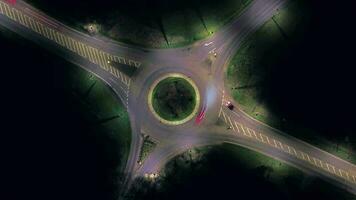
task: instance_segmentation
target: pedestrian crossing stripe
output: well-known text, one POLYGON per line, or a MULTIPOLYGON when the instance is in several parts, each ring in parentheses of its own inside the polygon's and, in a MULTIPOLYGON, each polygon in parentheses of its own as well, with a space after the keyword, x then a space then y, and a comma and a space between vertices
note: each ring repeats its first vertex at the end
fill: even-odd
POLYGON ((32 18, 28 18, 30 25, 31 29, 36 32, 37 32, 35 24, 35 22, 32 18))
POLYGON ((16 10, 14 10, 17 16, 18 16, 19 21, 23 26, 25 24, 22 13, 15 9, 16 10))
POLYGON ((84 46, 83 43, 79 42, 77 42, 78 47, 80 50, 82 56, 86 58, 90 57, 89 56, 88 53, 84 50, 84 46))
POLYGON ((356 175, 352 175, 354 183, 356 183, 356 175))
POLYGON ((33 22, 36 28, 36 32, 42 35, 40 27, 38 24, 38 21, 37 23, 34 19, 33 22))
POLYGON ((76 45, 74 43, 74 39, 70 38, 68 38, 68 42, 70 46, 72 51, 79 54, 79 52, 76 48, 76 45))
POLYGON ((288 146, 290 145, 284 145, 286 146, 288 150, 287 153, 291 154, 292 155, 297 156, 297 150, 296 152, 295 148, 288 146))
POLYGON ((91 51, 90 48, 87 48, 87 45, 83 44, 83 51, 85 51, 87 53, 88 57, 87 58, 92 62, 94 62, 94 59, 91 51))
POLYGON ((109 69, 107 61, 108 61, 108 60, 104 52, 99 50, 99 57, 100 55, 102 62, 103 60, 103 64, 102 66, 107 72, 109 69))
POLYGON ((49 29, 51 36, 52 41, 56 41, 58 43, 56 40, 57 40, 55 31, 53 29, 49 29))
POLYGON ((9 10, 12 16, 12 18, 14 21, 18 21, 17 14, 16 16, 15 9, 11 8, 9 10))
POLYGON ((14 21, 18 21, 17 20, 14 13, 13 12, 11 7, 8 7, 8 11, 11 19, 13 19, 14 21))
POLYGON ((78 46, 77 41, 73 40, 71 40, 73 47, 75 51, 76 52, 80 55, 82 56, 82 53, 78 46))
POLYGON ((58 39, 57 32, 52 29, 50 29, 50 31, 52 34, 53 39, 52 40, 59 44, 60 44, 60 41, 58 39))
POLYGON ((63 37, 61 33, 57 32, 55 32, 55 35, 57 39, 59 44, 64 47, 66 47, 66 45, 63 37))
POLYGON ((314 166, 318 169, 321 169, 327 172, 335 175, 351 183, 356 184, 356 175, 348 171, 341 169, 336 168, 335 166, 320 159, 310 155, 302 151, 294 149, 295 148, 285 144, 278 140, 271 138, 264 134, 258 133, 254 130, 250 128, 245 126, 242 124, 231 119, 231 117, 223 111, 222 106, 217 117, 223 118, 226 124, 232 127, 231 124, 235 124, 235 128, 236 129, 232 128, 232 132, 239 133, 243 136, 253 139, 271 146, 272 147, 278 149, 306 162, 313 166, 314 166))
POLYGON ((58 32, 58 34, 61 40, 62 40, 63 46, 70 50, 71 50, 70 47, 69 43, 68 45, 67 37, 66 37, 61 33, 58 32))
POLYGON ((108 61, 115 61, 124 64, 136 67, 140 67, 141 63, 137 61, 129 59, 127 60, 123 57, 111 55, 103 51, 97 49, 78 41, 71 37, 69 37, 62 33, 51 28, 21 12, 21 11, 15 8, 11 7, 6 3, 0 1, 0 13, 28 28, 45 37, 50 40, 55 42, 61 46, 73 52, 78 54, 83 57, 88 59, 92 62, 99 65, 103 69, 119 79, 126 85, 128 85, 131 79, 110 65, 109 65, 108 61))
POLYGON ((4 4, 0 3, 0 13, 3 14, 4 14, 3 5, 4 4))
POLYGON ((127 64, 125 59, 121 57, 117 56, 114 56, 114 61, 119 63, 122 64, 127 64))
POLYGON ((346 178, 348 181, 349 177, 349 173, 347 171, 340 169, 339 170, 339 174, 336 174, 343 178, 346 178), (342 176, 344 175, 347 177, 342 176))
POLYGON ((328 171, 329 171, 332 173, 336 174, 335 166, 332 165, 328 163, 326 163, 326 165, 328 169, 328 171), (330 171, 330 169, 331 167, 332 171, 330 171))
POLYGON ((229 120, 230 128, 231 126, 234 131, 235 129, 231 121, 230 117, 228 117, 228 122, 229 120))
MULTIPOLYGON (((9 13, 9 7, 6 3, 4 6, 4 9, 5 13, 8 17, 12 18, 9 13)), ((3 3, 3 2, 2 1, 2 3, 3 3)))
POLYGON ((99 63, 100 67, 104 69, 105 71, 105 65, 106 63, 103 58, 100 52, 101 51, 95 48, 93 48, 94 51, 96 56, 97 56, 99 63))

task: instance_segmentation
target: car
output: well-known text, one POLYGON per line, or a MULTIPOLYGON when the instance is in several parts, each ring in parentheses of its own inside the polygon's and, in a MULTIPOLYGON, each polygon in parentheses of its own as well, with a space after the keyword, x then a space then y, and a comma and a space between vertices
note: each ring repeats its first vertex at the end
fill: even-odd
POLYGON ((206 47, 212 44, 214 42, 208 42, 210 43, 205 43, 204 46, 206 46, 206 47))
POLYGON ((234 109, 234 105, 229 101, 227 101, 226 105, 228 109, 233 110, 234 109))
POLYGON ((200 124, 205 116, 206 108, 206 106, 203 106, 203 107, 199 113, 195 120, 195 124, 198 125, 200 124))

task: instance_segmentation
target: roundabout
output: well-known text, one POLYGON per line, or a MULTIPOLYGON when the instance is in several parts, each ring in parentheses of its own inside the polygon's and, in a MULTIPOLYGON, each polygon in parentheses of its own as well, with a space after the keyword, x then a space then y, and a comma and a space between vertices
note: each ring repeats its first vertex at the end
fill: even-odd
POLYGON ((170 73, 162 76, 155 80, 151 86, 148 93, 148 103, 149 109, 156 119, 162 123, 166 125, 180 125, 185 123, 191 120, 197 112, 200 104, 200 94, 198 88, 192 79, 185 75, 180 73, 170 73))
MULTIPOLYGON (((134 45, 126 45, 102 38, 92 37, 74 30, 54 20, 23 3, 12 6, 0 1, 1 24, 10 30, 47 48, 71 62, 92 73, 107 84, 122 102, 126 106, 132 132, 131 144, 125 168, 123 172, 122 187, 119 196, 124 198, 135 178, 149 174, 155 177, 169 160, 175 156, 185 151, 196 147, 226 143, 242 146, 280 160, 310 172, 314 175, 323 177, 341 187, 356 194, 356 166, 325 151, 292 137, 281 131, 255 120, 238 108, 231 110, 226 106, 226 102, 232 101, 233 97, 224 83, 224 72, 234 54, 238 50, 249 35, 255 32, 285 6, 286 0, 255 0, 252 4, 233 22, 220 31, 213 34, 205 40, 198 41, 191 46, 167 49, 134 48, 134 45), (156 145, 143 162, 140 161, 140 154, 144 152, 145 140, 148 136, 156 145), (204 124, 198 124, 191 121, 196 115, 198 120, 204 118, 204 124), (133 69, 137 70, 133 74, 127 73, 126 68, 133 69)), ((120 113, 113 117, 109 116, 109 120, 122 117, 120 113)))

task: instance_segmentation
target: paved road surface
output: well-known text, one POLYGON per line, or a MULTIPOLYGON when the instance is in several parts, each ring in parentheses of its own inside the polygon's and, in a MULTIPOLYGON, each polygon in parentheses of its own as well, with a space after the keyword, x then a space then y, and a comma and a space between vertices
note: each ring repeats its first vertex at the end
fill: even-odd
POLYGON ((254 0, 248 8, 236 19, 209 38, 198 42, 186 47, 170 49, 152 49, 142 48, 116 42, 101 36, 91 36, 77 31, 68 27, 22 1, 10 5, 6 1, 0 0, 0 25, 5 27, 14 32, 61 56, 65 59, 91 72, 108 84, 127 107, 132 129, 132 139, 129 156, 124 173, 126 174, 124 185, 128 188, 135 177, 158 173, 169 159, 193 147, 223 143, 230 143, 246 147, 290 164, 309 173, 320 177, 336 185, 356 194, 356 166, 324 151, 259 122, 254 120, 238 109, 232 111, 223 106, 227 100, 232 101, 231 95, 224 89, 224 70, 243 40, 273 16, 277 9, 282 9, 286 4, 287 0, 254 0), (178 126, 172 127, 164 125, 157 121, 149 111, 147 104, 147 94, 151 83, 160 76, 170 72, 180 72, 190 77, 196 82, 201 94, 201 104, 207 106, 206 117, 201 125, 195 125, 194 120, 178 126), (141 146, 143 141, 142 134, 148 135, 158 142, 157 146, 141 165, 137 163, 141 146), (114 63, 136 68, 136 72, 131 78, 114 67, 114 63), (217 57, 213 56, 213 52, 217 52, 217 57), (224 125, 216 122, 221 120, 224 125))

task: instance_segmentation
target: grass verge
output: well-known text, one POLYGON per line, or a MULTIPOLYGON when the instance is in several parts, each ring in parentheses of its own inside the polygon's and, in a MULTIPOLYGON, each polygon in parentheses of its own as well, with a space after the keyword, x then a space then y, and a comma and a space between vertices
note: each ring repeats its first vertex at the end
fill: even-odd
POLYGON ((287 7, 279 11, 258 30, 243 42, 241 47, 233 58, 226 72, 227 78, 226 83, 233 97, 238 103, 240 108, 249 115, 254 118, 273 127, 280 129, 290 134, 316 146, 352 163, 356 163, 356 156, 352 156, 352 154, 350 142, 342 141, 327 141, 325 137, 316 131, 302 127, 288 121, 282 116, 270 110, 266 102, 269 94, 264 91, 265 82, 269 72, 273 66, 283 53, 289 49, 303 37, 303 29, 310 19, 307 13, 306 3, 302 1, 291 1, 287 7), (300 13, 303 9, 305 13, 300 13))
POLYGON ((98 0, 92 0, 85 2, 74 2, 69 0, 65 0, 56 2, 50 2, 43 0, 26 0, 31 4, 37 7, 47 13, 51 16, 80 31, 86 31, 85 27, 89 24, 97 24, 100 28, 98 34, 107 36, 117 41, 132 44, 139 45, 144 47, 165 48, 179 47, 190 44, 198 40, 208 37, 241 13, 253 0, 226 0, 216 1, 210 0, 202 2, 199 0, 187 1, 175 0, 168 2, 162 0, 158 0, 150 2, 142 1, 133 2, 129 1, 111 2, 106 2, 105 4, 98 0))
MULTIPOLYGON (((131 131, 129 118, 125 107, 110 88, 102 81, 90 73, 81 68, 74 66, 69 66, 61 72, 57 73, 66 77, 66 81, 63 86, 74 99, 77 104, 79 104, 79 108, 83 113, 87 113, 88 119, 94 125, 100 127, 100 132, 105 132, 111 139, 115 141, 120 148, 120 163, 126 163, 128 156, 131 137, 131 131)), ((121 165, 119 171, 125 166, 121 165)))
POLYGON ((155 148, 157 144, 152 140, 148 137, 150 136, 144 136, 144 138, 142 146, 140 152, 138 163, 141 164, 154 149, 155 148))
POLYGON ((355 199, 353 195, 342 190, 316 177, 310 176, 295 168, 256 152, 242 147, 230 144, 222 144, 224 145, 202 147, 190 150, 172 159, 166 166, 164 170, 157 179, 153 181, 142 179, 135 182, 130 199, 145 199, 151 197, 158 200, 163 199, 182 199, 184 196, 186 200, 195 199, 230 199, 235 196, 238 189, 238 197, 247 197, 250 199, 259 199, 263 198, 270 199, 283 200, 288 199, 292 200, 318 197, 321 199, 328 199, 351 200, 355 199))

